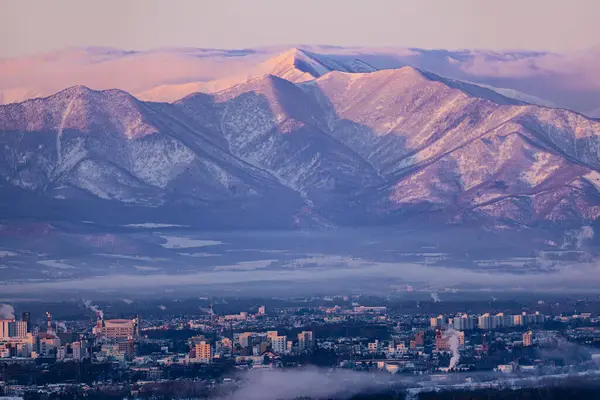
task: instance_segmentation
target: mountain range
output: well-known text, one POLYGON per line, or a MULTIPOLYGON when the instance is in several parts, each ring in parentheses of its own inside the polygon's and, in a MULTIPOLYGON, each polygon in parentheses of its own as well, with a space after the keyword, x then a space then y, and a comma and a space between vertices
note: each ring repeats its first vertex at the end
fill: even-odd
POLYGON ((295 48, 266 59, 250 52, 259 62, 232 75, 211 80, 161 85, 134 95, 119 89, 93 90, 85 86, 74 86, 52 95, 0 106, 0 183, 3 194, 0 204, 0 217, 89 221, 114 224, 150 222, 176 223, 206 228, 393 225, 434 224, 467 224, 479 226, 579 226, 595 222, 600 215, 600 122, 574 111, 537 105, 534 96, 442 76, 409 65, 381 69, 382 58, 364 57, 339 52, 331 56, 295 48))

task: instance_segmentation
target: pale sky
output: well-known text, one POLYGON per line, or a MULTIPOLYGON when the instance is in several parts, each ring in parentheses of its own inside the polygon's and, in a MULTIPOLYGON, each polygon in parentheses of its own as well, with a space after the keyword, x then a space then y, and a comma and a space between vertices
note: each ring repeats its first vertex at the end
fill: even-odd
POLYGON ((107 46, 135 50, 168 47, 242 48, 286 44, 326 44, 352 46, 398 46, 457 49, 462 48, 553 50, 558 51, 582 50, 600 45, 600 0, 105 0, 93 1, 71 0, 0 0, 0 57, 14 57, 78 46, 107 46))

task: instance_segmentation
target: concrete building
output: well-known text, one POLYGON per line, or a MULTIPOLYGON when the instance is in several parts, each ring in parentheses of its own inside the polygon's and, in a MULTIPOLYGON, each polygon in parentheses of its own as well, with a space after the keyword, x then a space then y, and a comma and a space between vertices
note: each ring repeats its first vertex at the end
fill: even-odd
POLYGON ((128 339, 134 337, 135 329, 135 321, 126 319, 114 319, 103 321, 101 332, 101 335, 107 338, 112 339, 128 339))
POLYGON ((15 322, 15 320, 13 319, 2 319, 4 320, 0 320, 0 338, 6 338, 10 337, 9 332, 9 326, 10 324, 15 322))
POLYGON ((275 336, 270 338, 271 346, 272 351, 277 354, 281 355, 287 353, 287 336, 275 336))
POLYGON ((60 346, 58 347, 57 348, 57 357, 56 355, 57 361, 62 361, 64 360, 66 355, 66 351, 65 346, 60 346))
POLYGON ((379 342, 380 341, 376 340, 373 342, 368 343, 368 349, 369 353, 378 353, 379 351, 379 342))
POLYGON ((195 361, 203 363, 210 363, 213 356, 212 347, 209 342, 202 341, 195 345, 195 361))
POLYGON ((216 348, 215 350, 220 353, 231 353, 233 349, 233 343, 231 339, 227 338, 223 338, 216 342, 216 348))
POLYGON ((240 312, 239 314, 235 314, 225 315, 223 318, 223 320, 228 321, 239 321, 246 320, 248 317, 248 313, 246 312, 240 312))
POLYGON ((358 307, 354 307, 354 312, 357 313, 361 314, 365 313, 382 314, 386 314, 387 310, 388 309, 384 306, 356 306, 358 307))
POLYGON ((27 325, 27 321, 13 321, 8 324, 8 331, 9 337, 14 338, 24 338, 27 336, 28 330, 27 325))
POLYGON ((260 306, 258 309, 257 315, 262 316, 266 315, 266 308, 263 304, 263 306, 260 306))
POLYGON ((50 334, 44 333, 39 335, 39 354, 44 356, 48 356, 55 352, 57 348, 61 345, 59 338, 50 334))
POLYGON ((253 335, 255 333, 251 332, 241 332, 243 333, 236 334, 234 335, 234 339, 237 335, 238 340, 237 341, 239 344, 241 348, 245 348, 249 347, 250 343, 250 339, 253 335))
POLYGON ((453 326, 455 329, 460 331, 473 330, 475 326, 474 318, 473 317, 468 315, 469 314, 458 314, 453 320, 453 326))
POLYGON ((513 325, 516 326, 520 326, 524 325, 523 316, 521 315, 513 315, 513 325))
POLYGON ((495 328, 494 319, 489 313, 486 313, 478 317, 478 328, 484 330, 488 330, 493 329, 495 328))
POLYGON ((10 348, 5 344, 4 343, 0 343, 0 358, 9 358, 10 356, 10 348))
POLYGON ((503 313, 499 313, 494 316, 493 326, 497 328, 502 327, 508 327, 513 326, 513 319, 511 315, 506 315, 503 313))
POLYGON ((449 351, 450 349, 450 344, 448 339, 449 338, 444 336, 440 328, 436 331, 436 335, 435 346, 437 351, 449 351))
POLYGON ((131 339, 130 339, 126 341, 119 341, 117 345, 118 347, 118 351, 124 354, 127 361, 130 361, 134 359, 136 349, 135 342, 131 339))
POLYGON ((417 332, 414 337, 414 341, 415 347, 418 346, 423 346, 424 344, 424 332, 417 332))
POLYGON ((311 331, 302 331, 302 332, 298 334, 298 344, 299 350, 303 351, 312 349, 314 347, 314 343, 313 332, 311 331))
POLYGON ((72 356, 73 360, 79 361, 85 358, 85 348, 83 348, 82 344, 79 340, 78 342, 73 342, 71 345, 72 352, 72 356))
POLYGON ((532 345, 532 331, 527 331, 529 332, 524 333, 522 337, 523 345, 527 347, 532 345))
POLYGON ((445 317, 442 315, 438 315, 440 316, 430 318, 430 327, 434 329, 442 328, 446 326, 447 322, 445 317))

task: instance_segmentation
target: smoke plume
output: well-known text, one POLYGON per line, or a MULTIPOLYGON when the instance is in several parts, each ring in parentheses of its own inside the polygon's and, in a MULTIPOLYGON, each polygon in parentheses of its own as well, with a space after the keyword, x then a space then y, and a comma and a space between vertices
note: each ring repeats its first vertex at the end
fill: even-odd
POLYGON ((8 304, 0 304, 0 319, 15 319, 15 315, 13 306, 8 304))
POLYGON ((445 331, 444 337, 448 339, 448 343, 453 354, 450 361, 449 368, 450 370, 456 367, 460 359, 460 355, 459 350, 460 343, 458 333, 454 328, 450 327, 445 331))
POLYGON ((55 323, 57 332, 59 329, 59 327, 62 331, 63 332, 67 332, 68 330, 65 323, 60 321, 56 321, 55 323))
POLYGON ((590 226, 583 226, 583 227, 565 232, 565 236, 563 244, 560 249, 564 249, 573 248, 577 250, 583 250, 587 241, 594 238, 594 229, 590 226))
POLYGON ((432 292, 430 295, 430 296, 434 302, 441 302, 441 300, 437 292, 432 292))
POLYGON ((577 249, 581 249, 583 246, 586 240, 592 239, 594 236, 594 231, 592 227, 590 226, 583 226, 578 232, 576 236, 577 249))
POLYGON ((97 314, 100 319, 103 319, 104 317, 103 311, 99 308, 97 306, 93 305, 91 301, 87 300, 84 300, 84 304, 86 307, 87 308, 97 314))

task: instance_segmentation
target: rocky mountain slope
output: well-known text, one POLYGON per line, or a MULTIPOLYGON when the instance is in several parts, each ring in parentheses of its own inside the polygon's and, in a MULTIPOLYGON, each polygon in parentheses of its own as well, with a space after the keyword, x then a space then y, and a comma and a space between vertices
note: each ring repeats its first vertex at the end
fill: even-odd
POLYGON ((266 219, 289 218, 302 204, 294 192, 280 184, 273 176, 231 155, 226 148, 227 144, 213 135, 204 131, 176 107, 165 104, 140 102, 127 93, 115 90, 97 92, 81 86, 69 88, 50 97, 0 107, 0 139, 3 144, 0 166, 4 196, 2 202, 5 217, 18 215, 66 218, 72 217, 92 220, 113 219, 117 221, 137 220, 146 218, 185 221, 189 219, 194 223, 216 220, 224 224, 245 224, 245 219, 256 219, 253 224, 263 221, 261 210, 268 208, 272 214, 266 219), (231 221, 219 221, 225 217, 231 221))
POLYGON ((575 226, 590 223, 600 216, 600 123, 570 111, 530 105, 476 85, 444 78, 410 67, 377 71, 360 62, 333 64, 308 52, 293 51, 268 64, 270 73, 211 95, 194 93, 172 104, 140 101, 120 90, 96 91, 77 86, 45 98, 0 107, 0 173, 3 196, 0 210, 4 218, 17 216, 122 221, 168 221, 208 227, 227 226, 294 226, 307 220, 342 225, 434 223, 444 224, 525 225, 553 224, 575 226))

